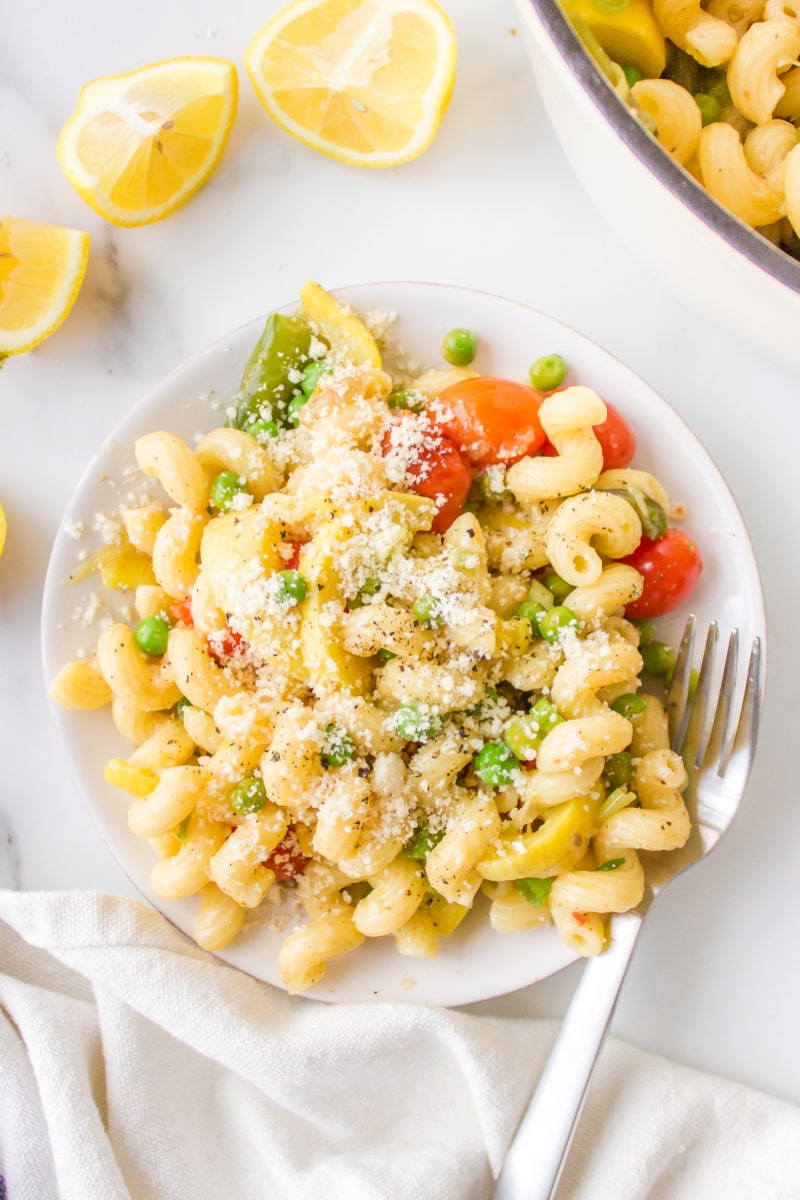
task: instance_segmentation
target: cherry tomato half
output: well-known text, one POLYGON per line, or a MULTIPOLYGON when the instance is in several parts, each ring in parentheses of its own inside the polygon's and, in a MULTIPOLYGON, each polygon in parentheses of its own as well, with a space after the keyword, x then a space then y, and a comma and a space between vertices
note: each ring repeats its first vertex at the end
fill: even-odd
POLYGON ((644 538, 635 552, 622 561, 634 567, 644 577, 644 590, 639 598, 626 606, 626 616, 636 619, 656 617, 669 613, 681 605, 693 590, 702 569, 702 561, 697 545, 684 532, 670 527, 662 537, 654 541, 644 538))
POLYGON ((410 489, 418 495, 441 501, 432 525, 433 532, 444 533, 461 513, 472 483, 472 471, 468 462, 453 442, 431 423, 407 410, 399 410, 392 425, 383 436, 382 451, 385 457, 391 454, 397 445, 395 430, 399 428, 404 420, 420 422, 421 442, 414 461, 406 464, 405 469, 410 489))
POLYGON ((636 453, 636 439, 626 421, 608 401, 604 401, 607 409, 607 419, 599 425, 593 427, 593 431, 601 446, 603 453, 603 471, 618 469, 629 465, 636 453))
MULTIPOLYGON (((593 431, 601 446, 603 457, 603 471, 617 469, 628 466, 636 454, 636 441, 635 436, 625 420, 609 402, 604 401, 607 411, 607 417, 605 421, 593 427, 593 431)), ((542 456, 552 457, 559 453, 546 437, 539 452, 542 456)))
POLYGON ((290 825, 284 837, 262 864, 273 871, 278 882, 294 878, 298 875, 303 873, 311 859, 301 852, 294 825, 290 825))
POLYGON ((461 381, 444 390, 432 407, 432 413, 438 427, 448 436, 473 464, 484 465, 516 462, 527 454, 535 453, 546 439, 538 415, 542 396, 528 385, 496 377, 481 376, 461 381))

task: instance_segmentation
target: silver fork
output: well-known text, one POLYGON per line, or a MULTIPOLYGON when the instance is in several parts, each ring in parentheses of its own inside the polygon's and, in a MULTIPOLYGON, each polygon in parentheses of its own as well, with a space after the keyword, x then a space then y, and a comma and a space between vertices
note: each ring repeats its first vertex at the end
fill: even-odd
POLYGON ((743 689, 737 685, 743 663, 738 629, 730 635, 721 680, 715 688, 715 661, 719 632, 716 621, 709 626, 694 696, 690 687, 696 620, 691 615, 683 635, 667 700, 672 745, 694 769, 687 797, 694 829, 686 846, 663 857, 655 871, 649 870, 647 891, 638 911, 613 916, 611 925, 612 939, 607 951, 587 963, 534 1094, 516 1132, 494 1192, 494 1200, 549 1200, 553 1197, 591 1077, 607 1033, 631 957, 649 905, 669 881, 710 852, 729 827, 742 799, 755 752, 762 695, 762 648, 760 638, 754 640, 746 666, 743 689))

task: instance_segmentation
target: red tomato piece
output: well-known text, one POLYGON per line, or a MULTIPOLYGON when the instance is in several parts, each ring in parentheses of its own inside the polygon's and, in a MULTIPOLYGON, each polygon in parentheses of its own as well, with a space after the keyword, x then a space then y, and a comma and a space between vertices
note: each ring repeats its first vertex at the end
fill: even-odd
POLYGON ((311 858, 303 854, 300 848, 294 825, 290 825, 284 837, 262 864, 274 872, 277 881, 283 881, 294 878, 303 873, 311 858))
POLYGON ((181 622, 189 628, 193 628, 192 603, 191 598, 173 603, 169 608, 169 614, 175 622, 181 622))
POLYGON ((607 417, 605 421, 593 427, 593 431, 601 446, 603 453, 603 470, 620 469, 630 464, 636 454, 636 440, 632 431, 623 417, 608 401, 604 401, 607 409, 607 417))
POLYGON ((686 600, 694 588, 703 566, 699 550, 693 540, 681 530, 670 527, 662 537, 654 541, 644 538, 635 552, 622 561, 634 567, 644 577, 644 590, 639 598, 626 606, 626 616, 636 619, 659 617, 676 609, 686 600))
POLYGON ((501 463, 509 464, 537 451, 546 438, 538 416, 542 396, 528 385, 496 377, 480 376, 458 382, 443 391, 432 407, 432 414, 437 425, 475 465, 483 466, 501 463))
POLYGON ((247 648, 247 642, 236 632, 228 628, 210 635, 206 640, 210 654, 219 662, 223 662, 235 654, 238 650, 247 648))
POLYGON ((420 436, 415 458, 405 464, 405 468, 409 489, 418 495, 440 501, 432 526, 433 532, 444 533, 463 510, 473 479, 471 467, 456 445, 433 424, 407 410, 399 410, 393 423, 384 436, 381 449, 385 457, 394 452, 396 445, 392 432, 406 420, 419 422, 420 436))
POLYGON ((305 543, 299 542, 294 542, 289 544, 292 546, 292 556, 285 563, 281 569, 285 569, 296 570, 299 565, 300 555, 302 548, 305 543))

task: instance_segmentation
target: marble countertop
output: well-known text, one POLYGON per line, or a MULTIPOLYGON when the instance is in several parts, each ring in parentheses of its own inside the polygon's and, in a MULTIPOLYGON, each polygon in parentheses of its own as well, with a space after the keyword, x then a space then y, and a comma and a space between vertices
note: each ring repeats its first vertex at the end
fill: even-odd
MULTIPOLYGON (((644 1048, 800 1102, 799 979, 796 928, 800 804, 791 756, 796 733, 796 681, 800 677, 797 448, 800 438, 796 378, 664 289, 605 226, 565 161, 539 102, 510 0, 446 0, 459 35, 459 72, 452 105, 432 149, 397 171, 358 171, 322 157, 289 139, 260 109, 242 69, 240 111, 229 148, 213 180, 186 206, 163 222, 137 230, 115 230, 93 215, 65 182, 55 160, 55 141, 84 81, 174 55, 204 53, 240 61, 256 27, 281 5, 273 0, 254 6, 244 0, 122 0, 110 7, 93 0, 54 5, 37 0, 16 8, 0 49, 0 176, 3 212, 89 230, 93 245, 86 281, 67 325, 32 354, 8 361, 0 376, 0 495, 11 529, 0 567, 0 708, 3 716, 0 785, 0 886, 28 889, 96 888, 135 894, 92 826, 66 767, 48 708, 39 654, 39 612, 49 550, 67 500, 93 449, 135 402, 187 356, 262 312, 291 301, 308 275, 331 287, 372 280, 432 280, 471 286, 522 300, 583 331, 642 374, 688 422, 716 461, 739 502, 760 560, 770 628, 770 679, 760 752, 745 805, 730 835, 708 862, 666 892, 652 912, 616 1015, 615 1033, 644 1048)), ((579 976, 577 966, 535 987, 473 1007, 473 1011, 517 1016, 562 1014, 579 976)))

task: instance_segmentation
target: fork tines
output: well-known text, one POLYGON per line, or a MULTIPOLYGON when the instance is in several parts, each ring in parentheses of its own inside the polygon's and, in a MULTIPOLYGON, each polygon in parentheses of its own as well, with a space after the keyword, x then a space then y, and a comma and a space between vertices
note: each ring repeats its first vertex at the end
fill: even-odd
POLYGON ((757 736, 761 694, 762 652, 761 638, 756 637, 753 641, 740 708, 734 707, 740 656, 740 634, 737 628, 730 635, 721 679, 717 692, 713 693, 716 652, 719 639, 718 623, 714 620, 709 627, 695 689, 691 689, 692 667, 697 619, 691 614, 684 630, 667 699, 672 747, 680 753, 692 746, 691 760, 697 769, 706 762, 710 749, 716 753, 717 773, 721 777, 727 768, 736 744, 743 744, 752 758, 757 736))

